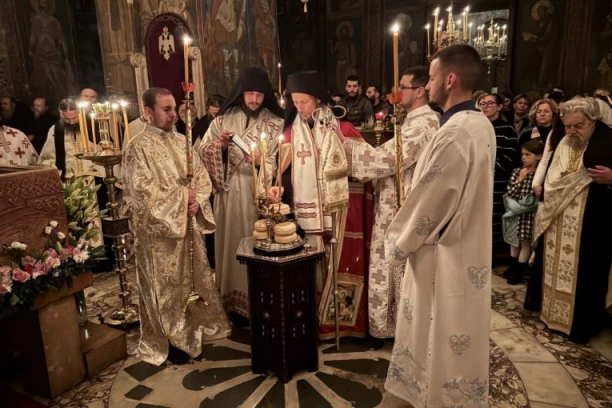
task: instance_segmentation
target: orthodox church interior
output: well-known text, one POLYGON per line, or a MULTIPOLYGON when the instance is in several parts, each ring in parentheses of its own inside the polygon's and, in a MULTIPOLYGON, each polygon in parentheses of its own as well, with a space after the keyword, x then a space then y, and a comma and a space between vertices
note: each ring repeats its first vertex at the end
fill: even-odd
MULTIPOLYGON (((341 106, 352 98, 366 98, 373 115, 353 124, 365 141, 375 147, 393 138, 393 125, 386 121, 396 76, 413 66, 428 65, 435 52, 456 43, 473 45, 483 60, 482 92, 503 97, 504 106, 500 111, 517 138, 526 126, 530 106, 543 99, 563 104, 576 95, 594 96, 612 106, 612 0, 6 0, 2 1, 0 16, 0 96, 2 100, 2 123, 27 135, 39 155, 51 125, 66 119, 58 109, 61 100, 83 101, 84 90, 94 90, 101 105, 109 101, 106 124, 126 129, 145 114, 141 96, 150 87, 168 88, 179 105, 186 100, 193 110, 189 119, 179 113, 176 129, 190 121, 202 121, 222 104, 213 100, 228 97, 246 67, 258 67, 267 73, 282 108, 287 104, 286 88, 289 74, 317 70, 332 98, 341 106), (43 113, 50 118, 42 132, 32 125, 43 113), (348 90, 349 77, 359 82, 357 97, 348 90), (45 109, 38 113, 35 101, 44 99, 45 109), (17 118, 19 107, 28 113, 17 118)), ((342 321, 361 321, 361 333, 334 337, 332 315, 326 315, 332 329, 317 339, 316 295, 285 282, 287 292, 302 297, 304 310, 287 308, 298 318, 309 312, 302 334, 287 328, 286 336, 303 339, 298 348, 285 352, 290 340, 277 341, 274 330, 286 324, 265 309, 251 307, 251 319, 230 312, 231 336, 204 342, 201 355, 181 365, 168 360, 158 365, 142 360, 138 349, 142 326, 134 241, 119 211, 122 178, 113 176, 113 167, 122 161, 116 161, 97 162, 110 194, 109 221, 101 220, 109 260, 89 269, 81 243, 63 247, 59 243, 89 208, 74 204, 74 197, 84 195, 95 202, 96 192, 86 185, 65 181, 47 167, 10 168, 0 161, 0 401, 1 407, 124 408, 185 407, 300 408, 328 407, 393 408, 413 406, 385 390, 385 382, 392 373, 394 335, 377 336, 369 329, 367 310, 373 303, 367 296, 375 270, 367 267, 375 205, 364 205, 360 246, 366 260, 359 286, 342 286, 333 306, 342 321), (55 253, 61 274, 40 282, 35 258, 27 269, 10 260, 36 257, 19 246, 44 249, 49 238, 60 247, 55 253), (262 370, 262 358, 270 363, 262 370)), ((485 405, 467 404, 453 406, 513 408, 612 407, 612 308, 608 308, 603 329, 581 342, 548 327, 537 312, 525 309, 530 274, 509 280, 507 271, 513 262, 506 243, 496 255, 490 275, 491 294, 488 393, 485 405)), ((268 267, 280 275, 302 276, 281 261, 255 255, 240 246, 238 258, 249 275, 249 297, 255 299, 268 267)), ((309 276, 325 255, 321 242, 311 239, 304 252, 290 259, 309 276)), ((409 304, 396 300, 398 318, 412 314, 409 304)), ((81 132, 87 132, 86 110, 79 105, 78 118, 81 132)), ((360 185, 363 201, 376 199, 376 192, 360 185)), ((469 338, 457 336, 450 347, 469 347, 469 338)), ((0 147, 10 150, 10 139, 1 138, 0 147)), ((592 240, 610 240, 608 230, 592 240)), ((308 277, 298 284, 311 285, 308 277)))

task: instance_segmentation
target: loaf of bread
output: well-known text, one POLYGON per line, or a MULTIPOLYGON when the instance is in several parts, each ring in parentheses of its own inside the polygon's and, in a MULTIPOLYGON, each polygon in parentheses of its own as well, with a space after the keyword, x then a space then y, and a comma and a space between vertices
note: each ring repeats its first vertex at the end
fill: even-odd
POLYGON ((289 205, 284 203, 279 203, 281 204, 270 204, 268 208, 269 212, 274 213, 280 213, 281 215, 285 215, 289 214, 291 210, 289 205))
POLYGON ((274 240, 278 243, 283 244, 287 244, 295 241, 298 239, 298 235, 294 232, 289 235, 276 235, 274 236, 274 240))
POLYGON ((277 236, 288 236, 295 233, 296 231, 296 227, 295 223, 291 222, 284 222, 278 224, 274 226, 274 235, 277 236))
POLYGON ((267 232, 267 227, 265 218, 260 220, 256 221, 254 225, 254 230, 256 231, 263 232, 267 232))
POLYGON ((266 240, 268 237, 268 235, 266 231, 257 231, 257 230, 253 232, 253 237, 258 240, 266 240))

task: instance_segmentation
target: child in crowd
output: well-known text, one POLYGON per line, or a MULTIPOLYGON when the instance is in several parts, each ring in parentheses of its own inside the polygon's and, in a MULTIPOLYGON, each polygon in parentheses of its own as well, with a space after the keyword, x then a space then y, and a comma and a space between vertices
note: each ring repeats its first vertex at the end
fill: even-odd
POLYGON ((538 139, 527 141, 522 147, 521 157, 523 166, 513 170, 504 199, 506 211, 502 218, 504 240, 511 245, 511 266, 503 274, 509 284, 520 284, 528 268, 528 262, 532 249, 531 244, 533 232, 534 218, 538 203, 532 192, 532 184, 533 178, 544 149, 544 143, 538 139))

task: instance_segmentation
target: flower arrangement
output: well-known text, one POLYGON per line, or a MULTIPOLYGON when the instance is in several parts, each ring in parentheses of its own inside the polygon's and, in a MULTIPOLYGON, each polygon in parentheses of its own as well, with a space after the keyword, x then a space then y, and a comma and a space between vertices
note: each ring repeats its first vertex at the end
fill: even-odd
POLYGON ((32 308, 38 295, 46 292, 50 289, 59 290, 64 284, 71 285, 75 276, 91 269, 93 263, 104 256, 104 246, 96 242, 100 234, 100 228, 97 222, 107 211, 99 211, 95 195, 100 186, 89 184, 81 177, 71 177, 62 184, 69 231, 67 235, 58 230, 58 221, 50 221, 43 231, 48 240, 43 248, 32 248, 28 250, 27 245, 19 242, 12 242, 10 246, 3 248, 0 254, 0 310, 7 307, 32 308))

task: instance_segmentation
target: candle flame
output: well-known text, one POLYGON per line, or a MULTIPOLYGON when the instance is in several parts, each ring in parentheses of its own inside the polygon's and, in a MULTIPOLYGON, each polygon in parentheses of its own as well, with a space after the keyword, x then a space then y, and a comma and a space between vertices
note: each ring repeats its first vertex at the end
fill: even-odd
POLYGON ((398 34, 399 32, 399 25, 400 24, 396 23, 392 26, 392 31, 394 34, 398 34))
POLYGON ((117 103, 112 103, 111 107, 112 107, 113 110, 117 110, 119 108, 119 104, 117 103))
POLYGON ((440 10, 440 9, 438 6, 434 11, 434 15, 438 15, 440 10))
POLYGON ((452 6, 449 6, 447 10, 450 14, 452 11, 452 6))
POLYGON ((280 61, 277 65, 279 69, 283 66, 281 64, 280 61))
POLYGON ((263 131, 260 135, 260 138, 263 140, 265 140, 267 137, 266 133, 264 132, 263 131))
POLYGON ((86 108, 88 105, 88 103, 86 102, 78 102, 77 107, 81 109, 86 108))
POLYGON ((429 30, 430 28, 430 24, 427 24, 425 27, 425 29, 429 30))
POLYGON ((183 40, 184 44, 188 45, 191 44, 192 39, 188 36, 186 34, 183 38, 183 40))
POLYGON ((279 138, 279 142, 282 143, 284 139, 284 135, 282 134, 280 134, 278 138, 279 138))
POLYGON ((469 23, 468 26, 471 27, 473 26, 473 23, 469 23))
POLYGON ((470 6, 466 6, 465 8, 465 12, 468 13, 470 10, 470 6))
POLYGON ((124 108, 127 107, 128 103, 124 100, 121 100, 119 103, 123 109, 124 108))
POLYGON ((92 111, 93 112, 89 112, 91 113, 89 114, 92 119, 96 117, 96 113, 92 111))
POLYGON ((251 143, 250 148, 251 146, 251 150, 255 150, 257 146, 256 143, 251 143))
POLYGON ((507 25, 504 25, 502 28, 505 30, 506 28, 507 30, 507 25))

